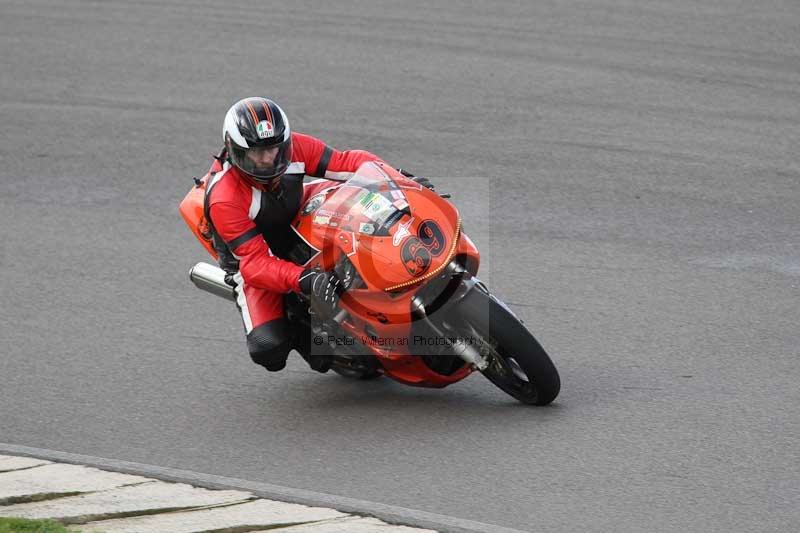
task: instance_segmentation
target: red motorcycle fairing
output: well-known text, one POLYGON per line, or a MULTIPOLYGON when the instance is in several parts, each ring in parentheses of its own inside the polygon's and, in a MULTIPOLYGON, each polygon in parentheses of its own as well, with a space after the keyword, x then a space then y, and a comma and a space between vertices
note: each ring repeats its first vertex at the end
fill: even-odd
POLYGON ((419 354, 429 348, 433 352, 441 349, 435 337, 414 335, 411 301, 419 287, 439 275, 455 257, 467 258, 475 274, 481 258, 474 244, 462 233, 459 213, 452 204, 383 163, 367 163, 349 180, 338 187, 308 200, 292 224, 310 246, 319 251, 309 264, 328 270, 346 265, 357 273, 357 279, 342 296, 340 304, 349 314, 339 325, 351 336, 360 342, 379 359, 386 375, 406 384, 430 387, 442 387, 462 379, 473 371, 468 364, 448 375, 433 371, 419 354))

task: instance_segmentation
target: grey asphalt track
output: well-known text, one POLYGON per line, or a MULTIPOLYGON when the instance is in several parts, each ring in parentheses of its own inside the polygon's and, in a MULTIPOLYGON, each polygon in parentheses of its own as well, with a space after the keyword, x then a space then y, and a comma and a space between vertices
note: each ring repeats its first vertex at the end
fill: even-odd
POLYGON ((795 1, 740 2, 627 0, 582 2, 288 2, 0 0, 0 442, 155 465, 366 500, 529 531, 788 531, 800 529, 800 121, 800 5, 795 1), (418 390, 383 380, 363 384, 310 371, 296 356, 280 374, 269 375, 248 361, 238 314, 226 302, 192 288, 187 269, 205 255, 178 217, 177 204, 219 147, 222 117, 231 102, 250 94, 267 94, 285 106, 296 129, 319 136, 338 148, 368 148, 396 165, 435 177, 438 189, 450 192, 483 255, 482 278, 520 315, 552 355, 562 375, 562 393, 549 408, 521 407, 479 375, 444 390, 418 390))

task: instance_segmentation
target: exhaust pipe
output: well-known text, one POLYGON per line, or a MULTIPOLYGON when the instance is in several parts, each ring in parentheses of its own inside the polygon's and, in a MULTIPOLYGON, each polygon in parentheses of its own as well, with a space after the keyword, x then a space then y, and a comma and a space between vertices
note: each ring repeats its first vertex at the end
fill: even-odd
MULTIPOLYGON (((237 302, 237 295, 233 287, 225 283, 224 279, 226 274, 225 271, 213 265, 204 262, 200 262, 193 266, 190 270, 189 276, 191 281, 200 289, 234 302, 237 302)), ((332 319, 339 323, 349 315, 346 309, 339 309, 337 313, 332 319)))
POLYGON ((235 302, 237 298, 234 288, 224 282, 225 271, 213 265, 204 262, 200 262, 191 268, 189 275, 191 281, 195 284, 197 288, 235 302))

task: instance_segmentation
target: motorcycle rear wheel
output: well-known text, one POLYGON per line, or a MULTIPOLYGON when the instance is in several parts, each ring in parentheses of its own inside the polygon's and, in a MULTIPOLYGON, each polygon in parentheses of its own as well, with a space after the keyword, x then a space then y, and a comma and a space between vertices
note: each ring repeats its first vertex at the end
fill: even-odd
POLYGON ((480 285, 469 292, 460 303, 459 308, 461 319, 471 327, 470 335, 478 334, 479 340, 479 350, 482 356, 489 361, 489 366, 481 372, 500 389, 523 403, 535 405, 547 405, 556 398, 560 390, 560 377, 551 359, 535 338, 506 306, 480 285))

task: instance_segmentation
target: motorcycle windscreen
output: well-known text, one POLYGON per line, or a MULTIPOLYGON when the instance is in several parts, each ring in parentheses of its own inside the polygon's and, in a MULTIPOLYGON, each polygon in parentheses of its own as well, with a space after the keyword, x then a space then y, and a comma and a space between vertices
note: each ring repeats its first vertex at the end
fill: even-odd
POLYGON ((334 193, 326 202, 325 209, 318 210, 314 223, 341 226, 346 222, 350 230, 361 234, 373 236, 388 236, 392 227, 406 214, 410 214, 410 207, 404 192, 393 179, 376 164, 369 163, 361 166, 354 176, 334 193))

